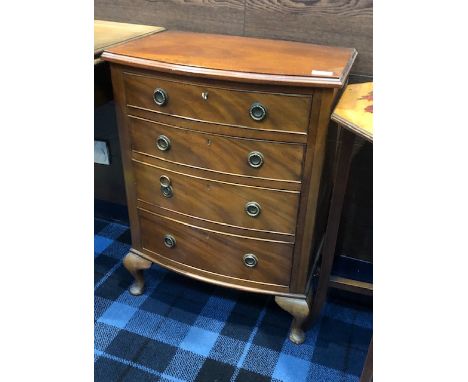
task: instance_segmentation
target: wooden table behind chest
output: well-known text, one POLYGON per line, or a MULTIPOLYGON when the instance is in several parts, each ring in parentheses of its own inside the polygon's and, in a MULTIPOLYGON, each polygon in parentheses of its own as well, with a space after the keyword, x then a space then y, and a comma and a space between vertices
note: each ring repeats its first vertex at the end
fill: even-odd
POLYGON ((142 293, 144 282, 142 272, 154 262, 172 270, 206 281, 250 291, 274 294, 279 305, 294 316, 290 337, 297 344, 304 340, 302 325, 309 313, 312 252, 318 239, 314 233, 327 130, 333 99, 346 79, 356 54, 354 49, 334 48, 280 41, 178 32, 164 32, 130 42, 104 52, 102 59, 112 62, 112 79, 117 107, 133 247, 123 263, 136 279, 130 290, 134 294, 142 293))

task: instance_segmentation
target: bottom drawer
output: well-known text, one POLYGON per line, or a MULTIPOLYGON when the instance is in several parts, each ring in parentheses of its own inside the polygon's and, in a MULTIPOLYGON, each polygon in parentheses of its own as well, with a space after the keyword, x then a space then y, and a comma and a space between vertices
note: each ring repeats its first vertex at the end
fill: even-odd
POLYGON ((241 237, 200 228, 144 211, 139 211, 139 218, 142 249, 147 253, 155 253, 175 262, 190 266, 197 269, 214 273, 228 277, 258 282, 285 286, 289 285, 292 260, 293 244, 254 239, 247 237, 241 237))

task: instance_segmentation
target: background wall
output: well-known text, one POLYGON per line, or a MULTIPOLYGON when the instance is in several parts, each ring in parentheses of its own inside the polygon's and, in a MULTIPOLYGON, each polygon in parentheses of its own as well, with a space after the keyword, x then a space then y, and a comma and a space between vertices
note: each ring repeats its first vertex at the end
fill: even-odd
POLYGON ((372 22, 373 0, 174 0, 95 0, 95 18, 99 19, 161 26, 172 29, 280 39, 356 48, 359 54, 352 73, 356 75, 372 76, 372 22))
MULTIPOLYGON (((279 39, 357 48, 358 56, 350 76, 350 82, 363 82, 372 81, 372 36, 373 0, 119 0, 95 0, 95 19, 163 26, 167 29, 171 29, 279 39)), ((343 218, 337 251, 342 255, 367 260, 372 260, 372 144, 359 140, 356 144, 348 193, 344 208, 343 218)), ((119 148, 115 147, 117 134, 114 119, 104 118, 98 115, 95 119, 95 136, 110 141, 113 164, 108 167, 95 166, 95 198, 121 203, 124 197, 119 148)))

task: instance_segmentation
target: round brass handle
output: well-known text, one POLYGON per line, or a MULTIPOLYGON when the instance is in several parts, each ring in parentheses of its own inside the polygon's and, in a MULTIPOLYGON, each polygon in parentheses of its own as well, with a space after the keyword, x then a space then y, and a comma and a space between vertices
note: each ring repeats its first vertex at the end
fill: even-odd
POLYGON ((266 118, 267 110, 261 103, 256 102, 252 104, 250 108, 249 113, 252 119, 256 121, 261 121, 266 118))
POLYGON ((176 241, 175 237, 169 234, 165 234, 164 237, 164 243, 168 248, 172 248, 176 245, 176 241))
POLYGON ((169 138, 168 137, 164 135, 160 135, 157 139, 156 144, 158 149, 162 151, 167 151, 169 150, 171 146, 171 142, 169 138))
POLYGON ((171 185, 171 181, 169 177, 165 175, 161 175, 160 178, 160 185, 163 187, 169 187, 171 185))
POLYGON ((252 268, 256 266, 258 262, 258 260, 256 256, 254 254, 248 253, 243 256, 243 259, 244 265, 250 268, 252 268))
POLYGON ((264 161, 264 158, 262 153, 257 151, 253 151, 248 154, 248 163, 251 167, 255 168, 259 168, 263 165, 264 161))
POLYGON ((164 197, 169 198, 171 198, 173 195, 173 190, 171 186, 170 185, 168 186, 161 186, 161 191, 164 197))
POLYGON ((166 92, 165 90, 161 88, 158 88, 154 90, 153 97, 155 103, 160 106, 164 106, 167 102, 168 101, 168 97, 166 92))
POLYGON ((256 217, 260 214, 261 210, 261 206, 256 202, 247 202, 245 206, 245 210, 248 215, 252 217, 256 217))

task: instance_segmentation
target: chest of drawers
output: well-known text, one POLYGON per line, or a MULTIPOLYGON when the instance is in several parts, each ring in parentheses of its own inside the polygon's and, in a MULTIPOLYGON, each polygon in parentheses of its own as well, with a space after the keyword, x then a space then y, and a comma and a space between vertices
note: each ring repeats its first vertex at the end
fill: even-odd
POLYGON ((355 50, 281 41, 181 32, 164 32, 108 49, 101 57, 111 63, 112 79, 117 109, 133 247, 123 261, 136 280, 129 290, 136 295, 142 293, 144 286, 143 271, 154 262, 169 269, 204 281, 248 291, 273 294, 278 304, 294 316, 289 339, 296 343, 304 341, 303 324, 309 314, 313 255, 320 239, 316 233, 317 213, 326 137, 331 107, 338 89, 343 86, 356 55, 355 50))

